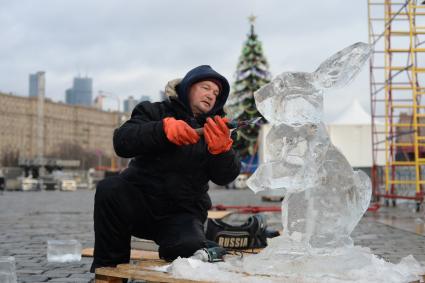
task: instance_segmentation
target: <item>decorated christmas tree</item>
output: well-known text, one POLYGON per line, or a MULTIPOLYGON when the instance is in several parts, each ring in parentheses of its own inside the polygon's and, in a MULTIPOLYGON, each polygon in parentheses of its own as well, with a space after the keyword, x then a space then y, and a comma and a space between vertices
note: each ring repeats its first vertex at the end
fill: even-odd
MULTIPOLYGON (((265 84, 269 82, 271 77, 267 61, 263 53, 262 46, 254 29, 255 16, 249 16, 250 26, 250 31, 244 44, 242 49, 242 53, 239 58, 235 75, 235 81, 226 108, 228 114, 232 119, 236 119, 241 121, 248 120, 261 116, 256 107, 253 95, 255 91, 265 84)), ((261 118, 261 122, 243 128, 237 131, 234 140, 234 148, 239 154, 242 160, 243 164, 247 164, 252 165, 256 163, 257 149, 257 140, 261 123, 265 120, 261 118)), ((252 169, 245 167, 243 171, 252 171, 252 169)))

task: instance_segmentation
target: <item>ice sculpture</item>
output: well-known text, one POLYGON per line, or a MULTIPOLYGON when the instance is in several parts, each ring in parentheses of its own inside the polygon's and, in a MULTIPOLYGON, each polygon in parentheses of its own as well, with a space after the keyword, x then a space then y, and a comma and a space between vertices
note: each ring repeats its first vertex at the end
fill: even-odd
POLYGON ((254 94, 258 110, 273 125, 266 139, 267 152, 265 157, 266 163, 260 166, 247 182, 249 187, 256 192, 266 189, 277 189, 284 190, 285 198, 282 204, 282 218, 285 236, 297 237, 301 249, 332 247, 338 247, 352 244, 350 234, 369 205, 371 194, 371 186, 369 178, 361 171, 354 172, 346 159, 331 142, 322 120, 323 89, 344 86, 354 78, 368 58, 372 48, 366 43, 356 43, 335 54, 321 64, 314 73, 284 72, 254 94))

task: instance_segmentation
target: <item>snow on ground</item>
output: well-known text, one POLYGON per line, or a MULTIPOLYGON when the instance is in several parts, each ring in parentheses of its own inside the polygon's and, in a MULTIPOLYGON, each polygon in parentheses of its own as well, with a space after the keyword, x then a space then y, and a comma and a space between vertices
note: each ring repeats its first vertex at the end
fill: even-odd
POLYGON ((178 278, 219 282, 253 282, 257 283, 274 282, 303 283, 315 283, 319 282, 334 283, 383 283, 381 282, 392 283, 410 282, 421 279, 420 276, 425 274, 425 267, 420 265, 412 255, 404 258, 396 265, 376 256, 367 248, 357 246, 345 247, 334 250, 312 250, 305 254, 290 254, 278 249, 272 244, 257 255, 247 255, 242 258, 228 256, 225 262, 213 263, 208 263, 188 258, 178 258, 168 266, 152 269, 170 273, 173 277, 178 278))

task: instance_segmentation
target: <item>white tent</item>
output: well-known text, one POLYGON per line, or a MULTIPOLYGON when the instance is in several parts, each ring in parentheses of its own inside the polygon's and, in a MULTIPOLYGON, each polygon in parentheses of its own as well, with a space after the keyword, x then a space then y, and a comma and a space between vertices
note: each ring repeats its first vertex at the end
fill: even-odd
POLYGON ((347 108, 343 110, 341 114, 337 117, 327 124, 334 125, 370 125, 371 123, 371 118, 370 114, 366 112, 364 108, 361 105, 358 100, 353 100, 347 108))
MULTIPOLYGON (((353 100, 349 107, 342 111, 340 115, 331 121, 326 123, 329 134, 332 142, 345 156, 353 167, 371 167, 373 162, 372 155, 372 143, 371 120, 371 115, 364 110, 358 100, 353 100)), ((378 156, 378 163, 382 165, 384 161, 384 152, 380 152, 378 156)), ((376 126, 378 131, 383 132, 384 130, 384 125, 380 124, 376 126)))

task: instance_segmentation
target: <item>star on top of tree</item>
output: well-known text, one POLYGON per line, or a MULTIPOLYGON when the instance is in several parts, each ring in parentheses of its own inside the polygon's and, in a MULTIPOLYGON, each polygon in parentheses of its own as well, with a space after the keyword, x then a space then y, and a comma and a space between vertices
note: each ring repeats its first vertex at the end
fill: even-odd
POLYGON ((254 24, 257 17, 252 14, 248 17, 249 22, 253 25, 254 24))

